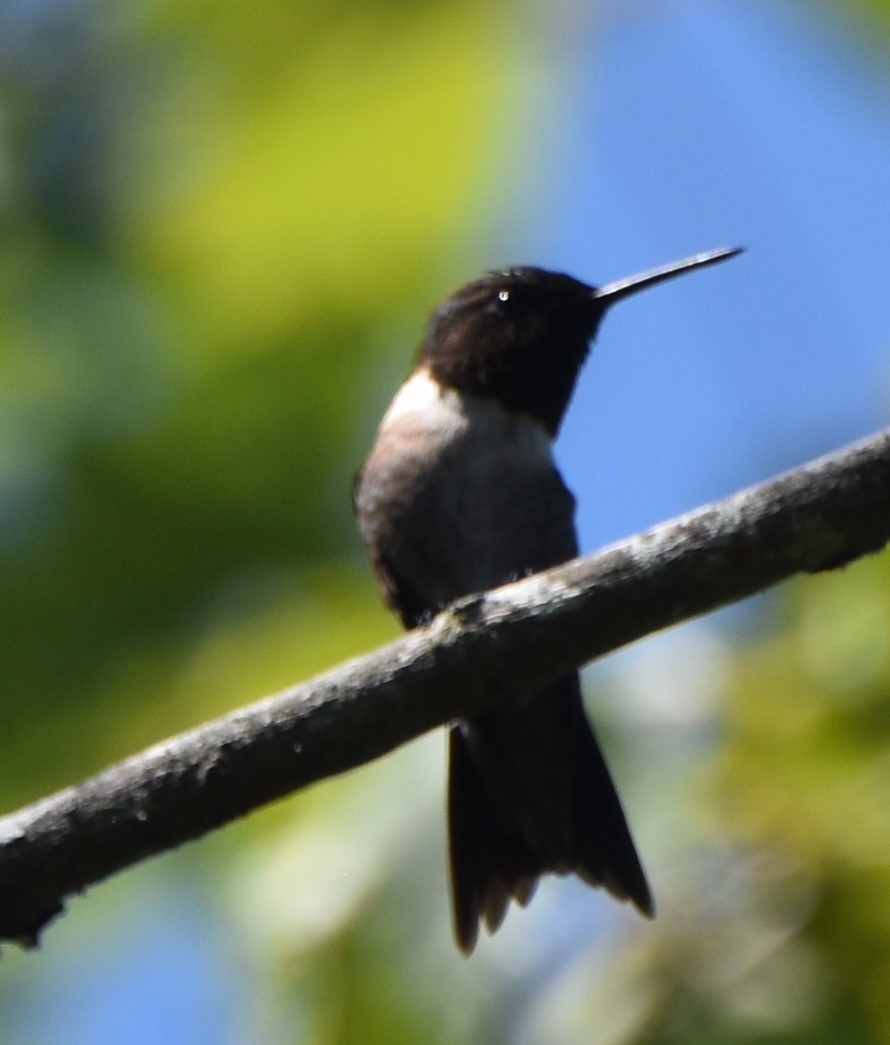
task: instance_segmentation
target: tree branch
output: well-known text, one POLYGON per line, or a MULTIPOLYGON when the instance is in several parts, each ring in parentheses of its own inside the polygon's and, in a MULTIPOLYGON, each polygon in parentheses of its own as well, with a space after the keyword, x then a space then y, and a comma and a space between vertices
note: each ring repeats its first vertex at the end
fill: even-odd
POLYGON ((144 858, 180 845, 301 787, 362 764, 455 717, 514 701, 562 673, 655 631, 749 596, 797 573, 830 569, 880 549, 890 538, 890 428, 873 437, 596 553, 490 592, 461 599, 424 628, 304 683, 164 742, 0 820, 0 937, 34 945, 43 926, 62 910, 66 898, 144 858))

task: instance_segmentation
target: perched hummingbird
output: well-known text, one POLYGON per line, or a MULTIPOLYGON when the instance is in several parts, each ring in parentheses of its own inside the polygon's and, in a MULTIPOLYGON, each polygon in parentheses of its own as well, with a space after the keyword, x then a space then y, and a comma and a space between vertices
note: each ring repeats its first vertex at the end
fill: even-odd
MULTIPOLYGON (((385 598, 407 629, 421 625, 457 597, 495 587, 568 560, 579 554, 574 519, 575 501, 554 464, 552 449, 578 375, 606 310, 624 297, 679 274, 732 257, 740 251, 722 248, 596 288, 565 275, 528 266, 493 271, 459 288, 432 313, 413 370, 384 415, 373 447, 355 482, 354 501, 358 525, 385 598)), ((453 722, 450 728, 448 824, 454 925, 457 944, 466 955, 474 949, 481 919, 491 933, 500 926, 511 898, 527 905, 542 873, 575 874, 653 916, 653 901, 615 787, 583 708, 578 673, 573 671, 514 706, 453 722)))

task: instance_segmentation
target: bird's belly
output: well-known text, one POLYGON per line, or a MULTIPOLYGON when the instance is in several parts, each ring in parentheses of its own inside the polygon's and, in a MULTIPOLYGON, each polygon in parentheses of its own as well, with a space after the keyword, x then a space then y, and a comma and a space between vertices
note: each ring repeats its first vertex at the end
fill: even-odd
POLYGON ((575 503, 553 463, 547 436, 528 419, 510 417, 494 405, 480 404, 476 413, 463 418, 464 424, 434 425, 427 416, 406 419, 382 432, 362 475, 357 500, 360 526, 367 542, 391 563, 401 578, 433 611, 462 594, 483 590, 568 559, 576 553, 573 516, 575 503))

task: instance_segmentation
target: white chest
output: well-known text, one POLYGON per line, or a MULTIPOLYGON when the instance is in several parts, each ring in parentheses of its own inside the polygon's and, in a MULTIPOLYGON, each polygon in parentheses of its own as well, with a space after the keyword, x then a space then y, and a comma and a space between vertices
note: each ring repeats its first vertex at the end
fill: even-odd
POLYGON ((495 402, 462 395, 450 389, 444 389, 422 369, 412 376, 398 392, 380 424, 379 440, 393 452, 410 456, 421 455, 429 461, 450 450, 451 467, 457 464, 470 475, 481 472, 489 473, 503 467, 551 471, 554 467, 551 438, 541 426, 528 417, 511 415, 495 402))

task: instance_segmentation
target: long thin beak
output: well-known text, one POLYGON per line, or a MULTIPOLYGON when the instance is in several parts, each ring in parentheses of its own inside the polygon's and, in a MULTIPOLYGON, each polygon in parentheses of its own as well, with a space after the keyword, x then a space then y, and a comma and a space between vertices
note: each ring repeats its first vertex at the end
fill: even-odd
POLYGON ((609 306, 638 291, 655 285, 687 271, 717 263, 740 254, 744 248, 721 248, 699 254, 649 270, 640 274, 618 280, 595 289, 594 298, 609 306))

